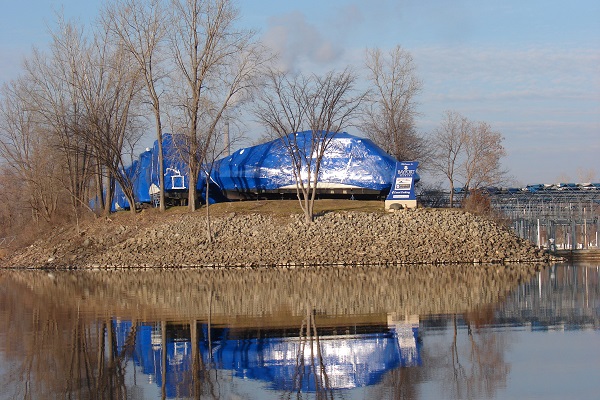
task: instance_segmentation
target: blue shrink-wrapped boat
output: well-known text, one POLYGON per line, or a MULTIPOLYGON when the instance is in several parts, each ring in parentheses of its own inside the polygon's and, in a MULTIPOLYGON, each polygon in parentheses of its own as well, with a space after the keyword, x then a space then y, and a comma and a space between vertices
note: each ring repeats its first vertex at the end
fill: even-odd
MULTIPOLYGON (((215 162, 210 174, 209 203, 238 199, 296 197, 296 182, 289 152, 280 138, 270 142, 241 149, 215 162)), ((368 139, 357 137, 344 132, 335 134, 322 159, 317 191, 321 197, 364 198, 381 198, 386 196, 391 187, 396 164, 396 160, 368 139)), ((168 204, 186 204, 189 187, 189 169, 180 149, 185 148, 184 135, 164 134, 163 139, 164 165, 164 189, 168 204)), ((134 187, 135 203, 150 204, 156 200, 156 195, 160 190, 158 160, 158 140, 152 147, 144 152, 124 171, 132 180, 134 187)), ((312 130, 289 135, 286 140, 294 139, 304 153, 309 151, 313 137, 312 130)), ((130 208, 121 188, 117 184, 112 210, 130 208)), ((196 186, 200 201, 205 202, 206 178, 204 172, 200 172, 196 186)), ((304 170, 301 175, 306 182, 308 172, 304 170)))
MULTIPOLYGON (((182 135, 163 134, 164 187, 167 203, 174 205, 184 205, 187 200, 189 185, 189 171, 188 166, 180 150, 185 146, 182 135)), ((127 167, 124 172, 132 181, 134 189, 135 202, 139 204, 150 204, 155 201, 160 190, 158 152, 158 142, 156 139, 153 146, 140 154, 139 159, 134 161, 131 166, 127 167)), ((112 210, 127 209, 130 205, 118 183, 115 189, 112 210)), ((226 201, 220 189, 211 180, 209 190, 209 203, 226 201)), ((206 184, 205 174, 201 171, 198 176, 196 188, 199 194, 198 198, 201 202, 205 202, 206 184)))
MULTIPOLYGON (((344 132, 335 135, 325 153, 321 163, 321 169, 317 187, 319 195, 331 197, 359 198, 364 197, 378 197, 385 196, 391 187, 396 160, 368 139, 357 137, 344 132)), ((211 177, 229 199, 250 198, 278 198, 296 195, 296 183, 290 155, 282 139, 277 139, 266 143, 238 150, 231 155, 216 161, 211 177)), ((310 149, 313 131, 296 132, 296 144, 306 152, 310 149)), ((300 174, 305 182, 308 178, 306 169, 300 174)), ((292 134, 284 140, 289 143, 293 139, 292 134)))

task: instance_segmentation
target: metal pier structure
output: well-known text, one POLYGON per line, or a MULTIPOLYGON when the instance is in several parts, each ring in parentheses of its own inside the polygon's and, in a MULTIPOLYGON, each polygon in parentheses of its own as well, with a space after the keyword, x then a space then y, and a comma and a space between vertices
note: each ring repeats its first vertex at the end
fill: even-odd
MULTIPOLYGON (((482 191, 490 197, 491 206, 509 220, 515 232, 521 237, 551 251, 571 250, 600 249, 599 242, 600 218, 600 183, 577 184, 573 183, 543 184, 531 185, 521 188, 487 188, 482 191)), ((420 194, 419 199, 423 205, 433 207, 447 207, 449 203, 449 194, 426 192, 420 194)), ((459 207, 465 194, 464 190, 456 189, 454 193, 454 205, 459 207)))
POLYGON ((503 214, 511 221, 514 231, 521 237, 527 239, 541 247, 547 248, 552 251, 563 250, 597 249, 599 247, 600 185, 596 186, 579 184, 569 184, 567 185, 532 185, 517 191, 509 190, 490 193, 492 207, 503 214))

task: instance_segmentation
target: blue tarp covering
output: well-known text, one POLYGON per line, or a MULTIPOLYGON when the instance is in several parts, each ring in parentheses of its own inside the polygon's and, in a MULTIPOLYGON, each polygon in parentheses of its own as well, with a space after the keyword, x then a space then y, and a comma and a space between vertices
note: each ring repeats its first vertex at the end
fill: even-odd
MULTIPOLYGON (((125 169, 125 173, 132 179, 134 187, 134 195, 137 203, 148 203, 152 201, 150 191, 152 185, 160 187, 159 182, 158 141, 156 140, 152 148, 140 154, 139 159, 134 161, 131 166, 125 169)), ((179 190, 188 190, 189 184, 189 170, 186 162, 178 149, 184 146, 182 135, 163 134, 164 181, 166 193, 179 190)), ((115 189, 115 193, 112 210, 129 208, 129 203, 118 183, 115 189)), ((211 182, 209 201, 211 203, 226 201, 218 187, 211 182)), ((203 202, 205 198, 206 181, 205 174, 201 171, 198 177, 196 188, 200 192, 199 199, 203 202)))
MULTIPOLYGON (((146 151, 140 154, 139 159, 134 161, 131 166, 125 169, 124 173, 132 180, 134 193, 136 202, 143 203, 151 203, 151 198, 149 190, 151 183, 151 176, 153 161, 153 155, 151 151, 146 151)), ((115 187, 115 192, 113 201, 112 210, 129 208, 129 204, 120 185, 116 184, 115 187)))
MULTIPOLYGON (((187 190, 189 185, 189 170, 184 158, 178 150, 178 148, 183 148, 185 145, 183 141, 183 136, 177 135, 165 134, 163 137, 163 148, 165 191, 176 190, 187 190)), ((153 166, 157 167, 152 169, 151 177, 152 183, 159 187, 158 152, 158 141, 155 141, 152 150, 153 166)), ((205 183, 202 173, 197 183, 197 188, 202 188, 205 183)))
MULTIPOLYGON (((393 176, 396 160, 368 139, 360 138, 344 132, 336 134, 326 152, 321 164, 320 184, 336 184, 351 187, 381 191, 389 190, 393 176)), ((212 175, 215 182, 225 191, 253 192, 260 191, 273 191, 285 186, 296 185, 290 156, 282 140, 278 139, 267 143, 238 150, 230 156, 217 161, 212 175)), ((312 141, 312 131, 296 133, 298 145, 308 152, 312 141)), ((303 179, 307 178, 305 170, 303 179)))
MULTIPOLYGON (((254 193, 268 191, 276 191, 284 187, 293 188, 296 183, 289 153, 281 140, 278 139, 267 143, 242 149, 229 156, 216 161, 211 173, 210 203, 225 201, 224 192, 254 193)), ((393 178, 396 160, 368 139, 357 137, 344 132, 336 134, 332 140, 322 160, 319 184, 328 187, 369 190, 384 193, 390 190, 393 178)), ((185 147, 183 135, 164 134, 163 138, 165 189, 166 193, 188 189, 189 181, 187 163, 178 150, 185 147)), ((150 189, 152 185, 159 187, 158 141, 155 141, 152 148, 142 153, 139 157, 125 172, 134 181, 134 194, 137 203, 151 203, 150 189)), ((290 140, 295 135, 298 144, 305 152, 309 151, 313 137, 312 130, 290 135, 286 140, 290 140)), ((120 188, 117 184, 112 210, 129 208, 129 204, 120 188)), ((204 173, 200 172, 196 189, 200 191, 200 200, 204 201, 206 182, 204 173)), ((305 181, 307 173, 303 171, 305 181)))
MULTIPOLYGON (((113 201, 111 207, 111 211, 115 211, 120 209, 129 208, 129 203, 126 198, 124 192, 121 187, 117 182, 115 185, 113 201)), ((126 168, 122 173, 129 178, 134 180, 134 183, 136 178, 134 177, 139 169, 139 161, 135 160, 132 165, 126 168)))

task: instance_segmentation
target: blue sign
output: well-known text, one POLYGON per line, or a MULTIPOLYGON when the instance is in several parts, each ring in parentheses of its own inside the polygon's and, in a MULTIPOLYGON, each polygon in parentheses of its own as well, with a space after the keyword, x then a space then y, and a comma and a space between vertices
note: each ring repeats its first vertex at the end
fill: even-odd
POLYGON ((415 183, 420 179, 416 171, 416 170, 419 163, 414 161, 408 162, 402 162, 396 162, 395 174, 390 191, 386 199, 389 201, 397 201, 416 200, 416 197, 414 187, 415 183))

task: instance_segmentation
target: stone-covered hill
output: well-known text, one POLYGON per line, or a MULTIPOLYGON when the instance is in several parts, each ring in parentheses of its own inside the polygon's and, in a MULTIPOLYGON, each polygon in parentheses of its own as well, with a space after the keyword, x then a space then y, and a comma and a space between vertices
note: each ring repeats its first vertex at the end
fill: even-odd
POLYGON ((3 266, 16 267, 76 268, 89 267, 143 267, 248 266, 289 266, 336 264, 340 265, 385 264, 512 263, 517 262, 540 263, 548 261, 547 256, 532 244, 521 239, 508 230, 486 219, 459 210, 417 209, 387 213, 379 211, 346 211, 324 212, 310 225, 305 225, 301 216, 295 213, 223 212, 211 216, 212 243, 207 240, 206 216, 202 210, 195 213, 180 213, 152 214, 152 218, 121 216, 93 221, 80 228, 79 232, 74 228, 59 230, 0 262, 3 266))

